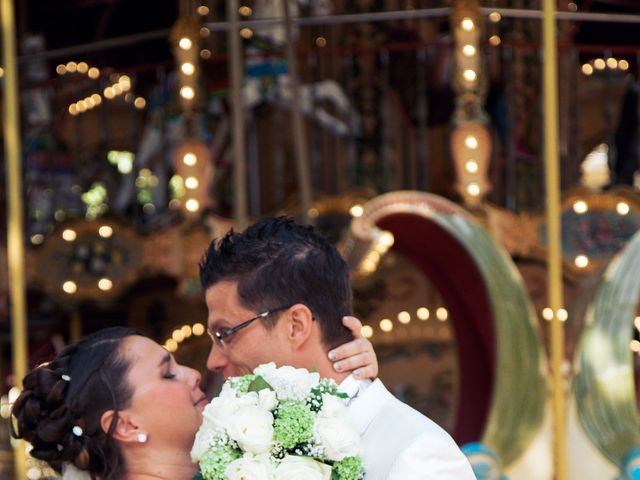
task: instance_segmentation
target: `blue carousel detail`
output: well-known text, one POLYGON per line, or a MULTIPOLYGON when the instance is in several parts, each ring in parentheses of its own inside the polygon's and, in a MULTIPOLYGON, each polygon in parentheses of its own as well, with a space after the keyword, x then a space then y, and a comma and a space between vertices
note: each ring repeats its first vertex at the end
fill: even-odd
POLYGON ((508 480, 508 477, 502 475, 500 462, 495 452, 480 442, 474 442, 462 446, 461 450, 467 457, 472 467, 474 474, 478 480, 508 480))

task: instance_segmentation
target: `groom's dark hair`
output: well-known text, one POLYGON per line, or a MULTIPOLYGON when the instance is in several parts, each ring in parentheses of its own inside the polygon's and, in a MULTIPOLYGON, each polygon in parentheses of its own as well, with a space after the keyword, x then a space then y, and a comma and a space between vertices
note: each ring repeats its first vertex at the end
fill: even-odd
MULTIPOLYGON (((341 318, 352 313, 352 293, 347 265, 334 246, 310 226, 301 225, 286 217, 261 219, 240 233, 230 231, 221 239, 212 241, 200 263, 200 276, 202 287, 206 290, 221 281, 237 281, 239 302, 243 307, 258 313, 280 307, 302 303, 310 309, 322 332, 322 341, 326 347, 331 348, 353 339, 351 332, 342 325, 341 318)), ((275 315, 264 319, 266 327, 272 327, 278 319, 275 315)))

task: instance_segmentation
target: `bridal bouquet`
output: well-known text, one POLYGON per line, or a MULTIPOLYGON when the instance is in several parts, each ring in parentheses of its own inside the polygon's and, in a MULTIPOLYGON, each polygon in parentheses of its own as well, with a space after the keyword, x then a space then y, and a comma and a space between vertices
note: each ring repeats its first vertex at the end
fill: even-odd
POLYGON ((223 386, 221 393, 206 406, 203 413, 203 424, 197 433, 191 453, 192 460, 199 464, 199 477, 205 480, 356 480, 363 478, 359 447, 360 438, 357 431, 350 425, 346 417, 345 395, 338 392, 336 383, 332 380, 319 378, 319 374, 287 366, 278 368, 272 363, 257 367, 252 374, 228 379, 223 386))

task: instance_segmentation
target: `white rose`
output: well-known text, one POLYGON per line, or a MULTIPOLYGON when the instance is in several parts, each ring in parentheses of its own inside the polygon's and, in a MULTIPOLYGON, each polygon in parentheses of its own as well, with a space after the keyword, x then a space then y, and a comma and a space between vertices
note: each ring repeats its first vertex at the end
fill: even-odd
POLYGON ((274 479, 272 465, 267 456, 256 456, 245 454, 244 456, 231 462, 227 467, 225 471, 225 475, 228 480, 270 480, 274 479))
POLYGON ((201 428, 196 434, 193 446, 191 452, 191 458, 194 463, 200 461, 200 460, 208 450, 211 444, 211 434, 208 430, 201 428))
POLYGON ((356 430, 342 417, 334 417, 326 418, 318 417, 314 425, 314 433, 317 440, 324 448, 328 459, 335 461, 340 461, 346 457, 358 455, 359 452, 360 438, 356 430))
POLYGON ((346 417, 346 413, 347 411, 346 407, 345 400, 336 396, 329 394, 322 394, 322 401, 323 405, 318 415, 320 417, 326 418, 337 417, 346 417))
POLYGON ((203 411, 204 422, 216 427, 226 429, 230 418, 241 408, 245 406, 258 406, 258 394, 255 392, 250 392, 237 398, 234 390, 229 390, 216 397, 207 405, 203 411))
POLYGON ((203 413, 204 422, 216 427, 225 429, 229 418, 237 411, 240 406, 235 398, 236 397, 216 397, 204 408, 203 413))
POLYGON ((271 412, 256 406, 243 406, 236 411, 229 419, 227 425, 227 432, 230 438, 236 441, 243 450, 255 454, 265 453, 269 451, 273 443, 273 424, 274 418, 271 412))
POLYGON ((309 395, 311 389, 319 385, 320 377, 316 371, 312 373, 303 368, 297 369, 290 366, 284 366, 276 369, 274 363, 259 366, 254 372, 264 378, 267 383, 272 386, 280 400, 302 400, 309 395))
POLYGON ((307 457, 295 456, 286 456, 275 470, 275 477, 279 480, 329 480, 331 477, 331 467, 307 457))
POLYGON ((276 393, 272 390, 268 389, 263 389, 258 392, 258 398, 259 396, 258 404, 260 407, 268 411, 273 411, 278 404, 276 393))

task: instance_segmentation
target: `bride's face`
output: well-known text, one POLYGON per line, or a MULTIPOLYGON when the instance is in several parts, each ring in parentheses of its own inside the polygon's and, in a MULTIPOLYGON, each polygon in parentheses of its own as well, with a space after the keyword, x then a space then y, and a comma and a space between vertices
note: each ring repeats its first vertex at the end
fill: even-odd
POLYGON ((130 336, 123 341, 122 352, 129 360, 131 365, 127 380, 134 390, 130 406, 126 410, 132 421, 141 431, 148 434, 148 442, 158 445, 162 444, 175 445, 181 448, 190 448, 196 433, 202 422, 202 412, 208 401, 199 386, 201 377, 198 371, 178 364, 170 353, 158 344, 147 338, 139 336, 130 336))

